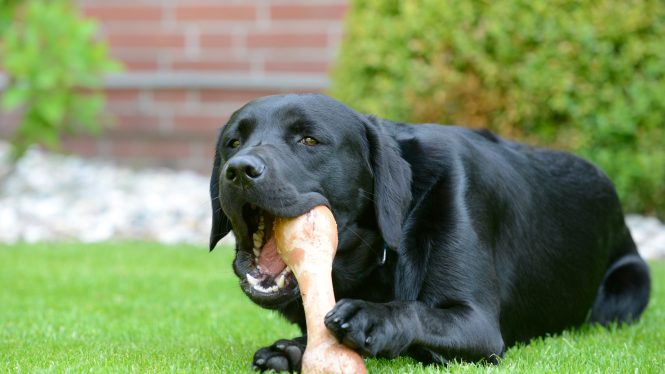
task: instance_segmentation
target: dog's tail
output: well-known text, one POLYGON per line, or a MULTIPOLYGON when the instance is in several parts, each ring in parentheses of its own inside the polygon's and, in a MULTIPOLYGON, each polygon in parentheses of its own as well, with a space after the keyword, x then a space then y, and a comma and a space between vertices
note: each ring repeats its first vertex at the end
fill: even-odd
POLYGON ((605 274, 592 308, 589 322, 608 326, 611 322, 623 323, 630 323, 638 319, 648 304, 651 283, 649 269, 647 265, 637 252, 635 244, 629 234, 627 242, 632 248, 623 256, 614 261, 605 274))

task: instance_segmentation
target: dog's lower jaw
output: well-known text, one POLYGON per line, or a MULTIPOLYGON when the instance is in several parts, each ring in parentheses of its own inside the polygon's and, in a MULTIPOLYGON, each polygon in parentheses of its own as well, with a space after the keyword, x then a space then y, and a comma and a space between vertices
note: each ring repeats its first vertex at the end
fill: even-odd
POLYGON ((272 310, 280 310, 284 308, 289 304, 299 299, 300 295, 298 287, 281 292, 277 294, 273 293, 264 293, 255 289, 250 285, 241 281, 241 288, 246 295, 256 304, 264 308, 272 310))
POLYGON ((269 309, 277 309, 299 298, 299 290, 297 282, 290 272, 286 269, 280 274, 273 278, 264 277, 257 275, 259 271, 255 263, 254 255, 248 250, 238 249, 233 264, 234 273, 238 276, 241 289, 253 302, 262 307, 269 309), (284 286, 280 288, 277 284, 282 276, 284 277, 284 286))

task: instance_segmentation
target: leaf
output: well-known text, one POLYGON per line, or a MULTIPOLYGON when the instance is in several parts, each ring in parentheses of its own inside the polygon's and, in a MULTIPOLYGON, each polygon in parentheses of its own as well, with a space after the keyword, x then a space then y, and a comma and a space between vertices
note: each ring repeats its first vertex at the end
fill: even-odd
POLYGON ((98 114, 103 108, 101 99, 95 95, 88 97, 77 92, 82 88, 100 86, 104 73, 117 69, 119 65, 109 58, 105 44, 95 39, 97 32, 97 22, 82 17, 70 0, 13 0, 0 2, 0 67, 11 78, 12 84, 2 93, 1 104, 4 109, 11 109, 23 105, 25 114, 12 140, 13 148, 18 156, 34 142, 56 146, 61 134, 69 129, 77 131, 93 131, 99 129, 98 114), (72 126, 77 120, 82 126, 72 126), (11 4, 21 4, 16 6, 9 10, 11 4))
POLYGON ((30 92, 26 89, 18 87, 10 87, 3 92, 2 101, 2 107, 7 110, 15 109, 26 101, 30 92))

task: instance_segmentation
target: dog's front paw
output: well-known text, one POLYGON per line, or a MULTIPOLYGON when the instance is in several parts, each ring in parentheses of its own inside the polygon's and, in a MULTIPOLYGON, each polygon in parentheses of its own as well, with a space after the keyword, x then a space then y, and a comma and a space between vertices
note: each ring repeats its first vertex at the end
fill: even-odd
POLYGON ((254 355, 252 365, 252 369, 262 372, 266 371, 287 372, 300 372, 301 368, 302 358, 306 345, 306 341, 304 337, 300 337, 290 340, 282 339, 277 341, 270 346, 259 349, 254 355))
POLYGON ((326 316, 324 322, 326 326, 337 338, 340 342, 366 356, 396 357, 409 345, 413 332, 407 324, 399 322, 403 319, 400 312, 400 307, 391 305, 368 302, 360 300, 342 299, 336 305, 326 316))

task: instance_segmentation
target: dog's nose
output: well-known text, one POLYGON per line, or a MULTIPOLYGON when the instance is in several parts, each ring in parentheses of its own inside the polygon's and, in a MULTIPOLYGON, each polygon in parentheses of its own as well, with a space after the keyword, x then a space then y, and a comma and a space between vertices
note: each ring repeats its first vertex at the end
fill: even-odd
POLYGON ((227 163, 225 174, 225 178, 229 181, 235 183, 252 183, 259 179, 262 176, 265 169, 265 164, 258 157, 250 155, 235 156, 227 163))

